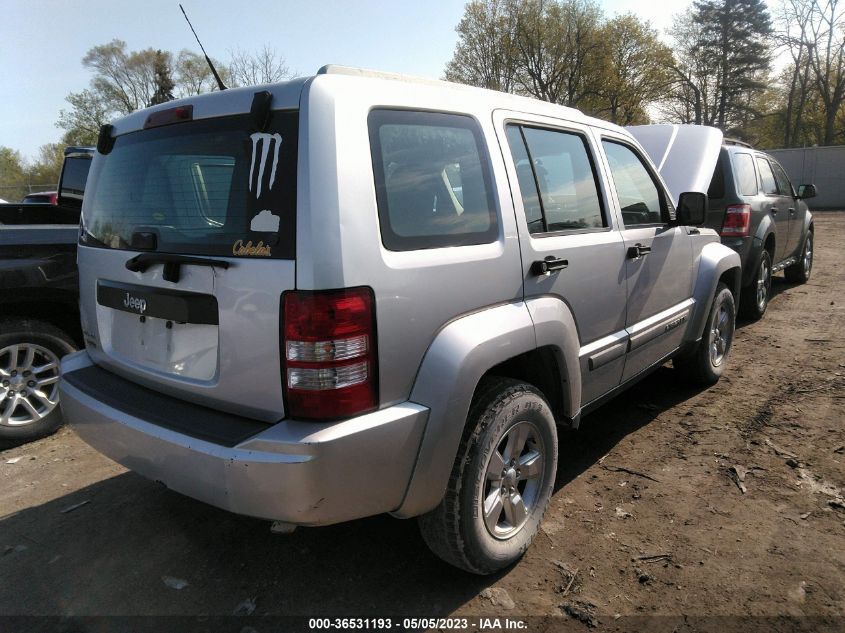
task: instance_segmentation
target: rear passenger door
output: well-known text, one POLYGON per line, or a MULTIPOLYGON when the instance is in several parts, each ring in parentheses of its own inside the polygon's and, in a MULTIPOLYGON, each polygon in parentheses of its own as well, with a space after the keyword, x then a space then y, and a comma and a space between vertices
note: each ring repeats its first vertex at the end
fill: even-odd
POLYGON ((758 154, 755 157, 760 175, 762 192, 766 197, 764 208, 770 215, 775 224, 776 236, 774 264, 779 263, 784 257, 787 251, 788 237, 789 213, 790 208, 794 209, 792 197, 782 196, 771 165, 766 157, 758 154))
POLYGON ((627 314, 625 324, 630 340, 622 380, 633 377, 677 348, 686 328, 680 326, 689 320, 692 304, 692 253, 688 227, 668 226, 671 202, 667 192, 643 154, 625 136, 603 132, 601 141, 613 190, 613 200, 622 219, 622 234, 626 251, 625 278, 627 282, 627 314))
POLYGON ((618 385, 622 375, 627 338, 625 331, 625 253, 622 239, 608 205, 608 195, 596 158, 597 152, 594 138, 586 126, 561 120, 514 113, 496 112, 494 120, 504 152, 513 196, 522 257, 525 299, 552 295, 564 301, 573 313, 579 336, 583 404, 590 402, 618 385))

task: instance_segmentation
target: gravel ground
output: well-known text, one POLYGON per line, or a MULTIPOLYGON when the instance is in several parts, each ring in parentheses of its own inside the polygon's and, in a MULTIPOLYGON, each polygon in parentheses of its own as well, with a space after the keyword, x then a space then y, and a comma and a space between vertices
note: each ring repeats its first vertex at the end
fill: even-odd
MULTIPOLYGON (((669 366, 583 420, 581 431, 562 433, 557 489, 537 540, 521 562, 497 576, 480 578, 451 569, 429 554, 413 523, 383 516, 325 528, 298 530, 290 536, 272 535, 266 522, 228 514, 161 488, 98 455, 66 428, 50 438, 0 452, 0 615, 230 615, 236 613, 316 615, 424 616, 467 615, 555 615, 576 626, 612 630, 619 615, 819 616, 828 626, 845 625, 845 447, 845 342, 845 212, 816 214, 816 264, 809 285, 793 286, 776 277, 769 312, 761 322, 739 325, 727 373, 718 385, 702 392, 680 386, 669 366)), ((781 631, 800 620, 782 620, 781 631)))

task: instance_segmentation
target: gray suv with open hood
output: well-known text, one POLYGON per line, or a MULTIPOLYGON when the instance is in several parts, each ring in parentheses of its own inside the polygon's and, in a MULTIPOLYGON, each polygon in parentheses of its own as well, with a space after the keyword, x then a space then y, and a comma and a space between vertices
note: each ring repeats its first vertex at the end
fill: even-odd
POLYGON ((672 191, 703 190, 708 192, 708 211, 705 225, 719 232, 723 243, 740 254, 743 270, 739 312, 743 318, 758 320, 764 315, 771 295, 772 275, 782 270, 787 280, 794 283, 807 283, 812 270, 814 251, 814 220, 805 201, 817 195, 813 184, 803 184, 794 189, 783 167, 771 156, 739 141, 724 138, 718 129, 703 126, 662 124, 627 128, 644 146, 672 191), (697 156, 698 170, 689 168, 689 155, 697 156))
POLYGON ((697 228, 705 220, 705 193, 687 191, 675 202, 638 142, 623 129, 564 107, 475 88, 330 66, 313 77, 267 86, 213 93, 137 112, 102 129, 84 205, 79 250, 80 291, 85 348, 62 363, 62 408, 82 439, 121 464, 184 494, 228 510, 275 521, 276 528, 330 524, 386 512, 401 518, 418 517, 426 543, 446 561, 475 573, 490 573, 517 560, 530 544, 550 499, 557 465, 557 425, 579 426, 583 415, 672 358, 679 373, 706 384, 719 380, 731 348, 740 259, 712 230, 697 228))

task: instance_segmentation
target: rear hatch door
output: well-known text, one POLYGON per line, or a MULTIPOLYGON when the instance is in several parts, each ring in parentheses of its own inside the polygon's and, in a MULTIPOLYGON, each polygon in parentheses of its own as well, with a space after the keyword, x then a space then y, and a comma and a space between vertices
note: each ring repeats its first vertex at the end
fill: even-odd
POLYGON ((281 294, 295 285, 295 225, 298 115, 297 111, 274 111, 265 130, 255 131, 247 114, 178 122, 119 135, 107 155, 98 154, 93 163, 84 202, 79 259, 83 324, 90 355, 97 363, 140 384, 197 403, 271 422, 284 416, 279 356, 279 318, 281 294))

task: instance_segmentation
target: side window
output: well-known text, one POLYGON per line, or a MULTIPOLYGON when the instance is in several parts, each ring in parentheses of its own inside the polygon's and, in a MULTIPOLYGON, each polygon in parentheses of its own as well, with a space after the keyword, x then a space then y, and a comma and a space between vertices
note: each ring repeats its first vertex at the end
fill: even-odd
POLYGON ((603 212, 594 168, 585 139, 580 135, 575 133, 513 125, 507 127, 508 139, 515 165, 530 233, 540 233, 607 227, 603 212))
POLYGON ((739 194, 745 196, 756 196, 758 192, 758 185, 754 166, 752 156, 746 153, 734 153, 733 159, 737 189, 739 194))
POLYGON ((773 168, 779 191, 781 195, 793 197, 794 196, 794 192, 790 182, 784 170, 781 165, 775 162, 771 162, 772 168, 773 168))
POLYGON ((628 226, 642 224, 662 224, 662 196, 653 178, 640 157, 629 147, 620 143, 603 139, 602 144, 606 154, 619 200, 624 224, 628 226))
POLYGON ((450 114, 389 110, 373 110, 369 116, 369 129, 382 241, 386 248, 397 251, 488 243, 494 241, 498 234, 497 217, 487 159, 479 126, 472 117, 450 114))
POLYGON ((508 140, 516 170, 519 188, 521 193, 528 229, 530 234, 544 233, 546 229, 540 199, 530 158, 527 152, 521 130, 517 125, 508 125, 506 129, 508 140))
POLYGON ((778 195, 778 190, 775 178, 770 165, 768 161, 758 156, 756 160, 760 175, 763 192, 767 195, 778 195))

